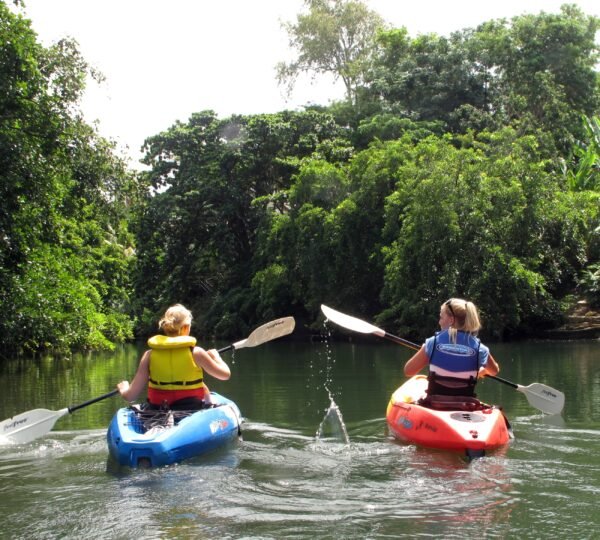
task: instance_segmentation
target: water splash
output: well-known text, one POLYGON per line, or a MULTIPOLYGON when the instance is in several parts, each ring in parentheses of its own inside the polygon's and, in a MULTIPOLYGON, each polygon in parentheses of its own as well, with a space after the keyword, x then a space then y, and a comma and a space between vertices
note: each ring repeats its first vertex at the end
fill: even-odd
POLYGON ((319 441, 332 438, 338 441, 342 441, 346 444, 350 444, 350 440, 343 418, 341 411, 335 402, 329 389, 325 387, 328 393, 330 399, 330 403, 329 407, 326 411, 325 415, 318 428, 316 435, 316 441, 319 441))
POLYGON ((317 443, 326 439, 338 441, 348 445, 350 441, 340 408, 335 402, 332 391, 330 389, 333 382, 333 367, 335 360, 330 346, 331 332, 325 319, 323 326, 323 331, 320 335, 321 340, 324 344, 326 359, 327 359, 325 371, 320 373, 326 378, 323 387, 326 391, 328 395, 330 403, 325 412, 325 415, 317 430, 315 439, 317 443))

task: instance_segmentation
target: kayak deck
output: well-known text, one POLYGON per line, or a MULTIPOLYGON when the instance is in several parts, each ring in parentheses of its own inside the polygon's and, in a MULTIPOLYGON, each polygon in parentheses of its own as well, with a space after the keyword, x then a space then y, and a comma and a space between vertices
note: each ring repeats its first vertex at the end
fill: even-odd
POLYGON ((212 451, 239 437, 240 433, 241 415, 237 406, 233 401, 213 392, 211 395, 216 405, 215 407, 194 411, 180 416, 180 411, 167 411, 162 413, 155 426, 147 425, 152 415, 141 413, 133 407, 120 408, 114 415, 107 432, 107 442, 110 454, 120 465, 132 467, 145 466, 155 467, 174 463, 212 451))
POLYGON ((387 424, 394 437, 401 441, 427 447, 461 452, 471 457, 483 455, 487 451, 506 445, 511 437, 509 424, 499 408, 483 404, 474 398, 439 396, 439 398, 431 397, 431 406, 424 406, 420 400, 425 399, 428 382, 426 376, 418 375, 408 380, 392 394, 386 413, 387 424))

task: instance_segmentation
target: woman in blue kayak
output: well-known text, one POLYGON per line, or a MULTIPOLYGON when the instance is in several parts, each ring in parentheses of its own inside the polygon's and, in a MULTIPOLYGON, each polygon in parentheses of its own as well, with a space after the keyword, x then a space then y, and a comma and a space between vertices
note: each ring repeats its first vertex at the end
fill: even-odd
POLYGON ((169 308, 159 322, 159 328, 165 334, 154 336, 148 340, 149 349, 142 355, 137 371, 131 384, 127 381, 118 382, 117 387, 122 397, 128 401, 133 401, 147 387, 149 405, 156 408, 163 407, 192 410, 210 406, 210 393, 204 382, 204 371, 219 380, 229 380, 231 371, 216 349, 206 350, 196 345, 196 339, 190 336, 192 317, 191 312, 182 305, 178 304, 169 308))
POLYGON ((472 302, 452 297, 441 305, 439 323, 441 331, 428 339, 415 355, 407 362, 404 368, 405 375, 411 377, 429 365, 429 376, 428 395, 446 395, 475 396, 474 389, 478 378, 488 375, 496 375, 499 371, 499 367, 487 348, 476 336, 481 326, 477 308, 472 302))

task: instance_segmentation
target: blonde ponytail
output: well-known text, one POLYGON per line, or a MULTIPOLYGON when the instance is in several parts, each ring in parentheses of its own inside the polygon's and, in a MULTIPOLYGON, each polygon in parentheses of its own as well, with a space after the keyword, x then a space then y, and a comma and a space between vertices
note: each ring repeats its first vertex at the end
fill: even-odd
POLYGON ((466 314, 465 319, 463 330, 471 334, 476 335, 481 328, 481 324, 479 316, 478 311, 474 303, 465 300, 465 310, 466 314))
POLYGON ((466 332, 475 336, 481 328, 481 324, 477 308, 473 302, 458 298, 451 298, 442 305, 454 319, 454 323, 449 329, 450 338, 452 342, 456 342, 456 333, 458 330, 466 332))

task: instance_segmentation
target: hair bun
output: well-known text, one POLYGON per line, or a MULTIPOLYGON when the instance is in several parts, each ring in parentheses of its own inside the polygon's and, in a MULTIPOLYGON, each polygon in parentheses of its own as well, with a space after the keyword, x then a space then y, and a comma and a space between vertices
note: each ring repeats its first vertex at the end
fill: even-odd
POLYGON ((159 328, 168 335, 174 335, 178 334, 182 327, 187 325, 191 325, 192 319, 192 315, 190 311, 181 304, 177 304, 167 309, 164 315, 160 320, 158 324, 159 328))

